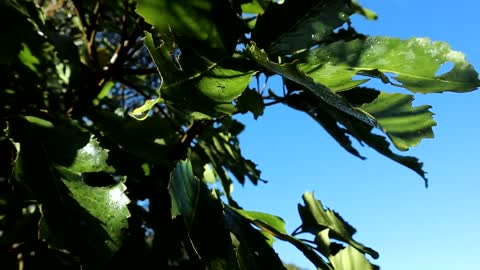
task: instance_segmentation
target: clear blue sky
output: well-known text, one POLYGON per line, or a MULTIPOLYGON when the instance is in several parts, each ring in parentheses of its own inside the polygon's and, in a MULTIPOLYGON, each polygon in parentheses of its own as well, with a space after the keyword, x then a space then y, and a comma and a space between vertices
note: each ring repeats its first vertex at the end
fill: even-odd
MULTIPOLYGON (((233 195, 245 209, 262 211, 282 216, 286 221, 289 233, 300 224, 297 209, 304 191, 314 191, 316 196, 328 207, 337 211, 358 230, 355 239, 377 250, 381 258, 372 261, 383 269, 394 270, 453 270, 478 270, 480 251, 480 199, 480 138, 480 91, 463 94, 445 93, 441 94, 417 95, 414 105, 432 104, 438 126, 434 127, 435 139, 424 140, 420 145, 405 154, 417 156, 425 163, 424 168, 430 181, 430 187, 425 189, 422 179, 410 170, 389 160, 372 150, 357 145, 362 154, 369 159, 363 161, 354 157, 345 151, 320 127, 306 115, 281 106, 272 107, 256 122, 251 115, 237 117, 248 126, 240 138, 244 156, 250 158, 258 164, 269 183, 255 187, 248 183, 243 187, 237 184, 233 195)), ((405 0, 378 1, 370 0, 360 0, 361 4, 376 11, 380 18, 376 21, 367 21, 360 17, 355 17, 353 25, 362 33, 373 35, 385 35, 403 38, 416 37, 429 37, 433 40, 446 41, 456 50, 464 52, 471 63, 480 71, 480 34, 478 29, 480 4, 471 0, 443 1, 425 0, 421 1, 405 0)), ((314 269, 313 265, 294 248, 277 240, 275 246, 283 259, 308 269, 314 269)), ((379 83, 372 83, 376 88, 386 91, 400 91, 379 83)), ((281 87, 276 83, 271 87, 281 87)))

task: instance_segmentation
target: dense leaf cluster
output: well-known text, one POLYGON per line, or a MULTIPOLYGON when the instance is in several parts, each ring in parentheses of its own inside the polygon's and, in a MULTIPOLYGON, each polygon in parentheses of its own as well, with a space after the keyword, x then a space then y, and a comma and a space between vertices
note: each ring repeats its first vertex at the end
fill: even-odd
POLYGON ((415 93, 465 92, 475 90, 480 84, 477 73, 460 52, 454 51, 445 43, 419 38, 404 40, 388 37, 369 37, 356 32, 349 17, 356 14, 375 20, 376 15, 353 0, 115 0, 111 1, 93 0, 6 0, 0 2, 0 28, 5 39, 0 48, 0 235, 0 263, 2 269, 225 269, 293 269, 292 265, 284 265, 272 246, 274 240, 286 241, 300 250, 317 268, 330 270, 379 269, 367 259, 379 257, 376 251, 354 240, 355 229, 336 212, 326 208, 308 191, 298 209, 303 224, 289 234, 281 217, 242 208, 231 193, 235 178, 241 184, 248 180, 256 185, 263 180, 255 163, 241 155, 238 137, 245 126, 231 117, 238 113, 251 113, 258 119, 269 105, 284 105, 308 114, 346 150, 359 158, 365 158, 351 145, 352 138, 371 147, 383 155, 415 171, 427 182, 421 163, 415 158, 394 153, 389 144, 403 152, 416 145, 424 138, 432 138, 435 123, 428 105, 413 107, 413 94, 383 92, 360 85, 373 78, 415 93), (284 92, 260 87, 260 80, 279 74, 284 82, 284 92), (451 70, 438 75, 438 71, 446 62, 454 65, 451 70))

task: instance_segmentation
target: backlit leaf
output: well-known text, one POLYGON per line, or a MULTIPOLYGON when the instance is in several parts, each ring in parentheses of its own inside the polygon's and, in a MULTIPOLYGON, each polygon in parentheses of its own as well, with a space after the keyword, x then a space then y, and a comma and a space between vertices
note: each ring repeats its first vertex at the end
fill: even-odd
POLYGON ((336 270, 378 270, 380 269, 377 265, 373 265, 366 259, 365 255, 360 252, 351 246, 348 246, 338 252, 335 256, 332 256, 331 261, 335 269, 336 270))
POLYGON ((424 138, 433 138, 434 134, 432 128, 436 124, 432 117, 433 113, 429 111, 430 106, 426 105, 415 107, 412 106, 413 96, 398 93, 390 94, 382 92, 373 102, 362 105, 360 108, 374 116, 382 129, 392 141, 397 149, 405 151, 410 147, 415 146, 424 138))
POLYGON ((299 69, 303 71, 310 76, 317 82, 337 91, 349 89, 364 82, 363 80, 351 80, 356 75, 362 75, 379 78, 383 81, 405 88, 413 92, 428 93, 437 93, 446 91, 459 92, 469 92, 480 86, 478 74, 466 59, 463 53, 452 50, 447 43, 439 42, 433 42, 426 38, 414 38, 403 40, 397 38, 383 37, 378 36, 344 42, 340 41, 313 49, 308 55, 306 62, 299 65, 299 69), (453 64, 453 68, 446 72, 440 68, 449 63, 453 64), (394 74, 391 80, 389 74, 394 74))

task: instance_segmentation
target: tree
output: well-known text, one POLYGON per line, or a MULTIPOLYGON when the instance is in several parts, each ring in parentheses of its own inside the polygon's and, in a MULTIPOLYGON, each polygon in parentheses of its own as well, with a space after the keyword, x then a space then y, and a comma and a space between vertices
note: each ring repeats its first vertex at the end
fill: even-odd
POLYGON ((9 42, 3 42, 0 52, 0 109, 2 133, 0 139, 0 255, 3 269, 46 267, 57 269, 168 269, 286 269, 272 247, 274 239, 294 244, 318 269, 378 269, 366 257, 378 258, 378 252, 352 239, 356 230, 336 212, 326 208, 308 191, 298 208, 302 223, 294 232, 288 233, 281 217, 242 208, 231 193, 234 178, 241 184, 248 180, 255 184, 263 181, 255 163, 242 156, 238 138, 245 126, 231 117, 238 113, 252 113, 257 119, 268 106, 285 106, 307 113, 346 150, 359 158, 363 158, 350 142, 354 138, 417 173, 428 183, 418 158, 397 154, 390 145, 403 152, 416 145, 424 138, 432 138, 434 122, 428 105, 414 107, 412 94, 388 93, 360 86, 370 79, 377 79, 415 93, 468 92, 480 86, 478 74, 461 53, 453 50, 445 43, 419 38, 404 40, 388 37, 369 37, 355 31, 348 17, 356 13, 373 20, 376 15, 353 0, 333 1, 207 0, 40 1, 6 0, 0 2, 0 26, 9 42), (284 89, 259 88, 261 81, 276 75, 283 77, 284 89), (454 63, 451 70, 438 76, 437 71, 446 63, 454 63))

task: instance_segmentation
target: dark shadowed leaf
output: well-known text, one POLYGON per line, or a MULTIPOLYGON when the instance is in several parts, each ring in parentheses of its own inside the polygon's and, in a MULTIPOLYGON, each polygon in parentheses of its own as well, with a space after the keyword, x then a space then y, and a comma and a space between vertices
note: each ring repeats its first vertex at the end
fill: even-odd
POLYGON ((241 96, 237 98, 237 108, 239 112, 244 113, 248 112, 249 110, 253 114, 255 119, 258 119, 259 116, 263 115, 265 107, 263 99, 261 95, 257 91, 250 89, 246 89, 242 94, 241 96))
POLYGON ((349 16, 353 13, 352 4, 350 0, 328 0, 324 1, 308 0, 287 0, 283 3, 273 3, 269 5, 263 14, 258 17, 255 27, 252 32, 252 39, 270 54, 290 54, 298 50, 308 48, 314 43, 319 42, 332 33, 335 28, 339 27, 349 20, 349 16))
POLYGON ((172 213, 172 217, 182 216, 186 225, 188 230, 191 230, 193 222, 196 212, 200 189, 201 182, 193 175, 192 168, 190 162, 185 160, 186 161, 179 161, 170 176, 170 181, 168 187, 171 199, 172 207, 171 209, 172 213))
POLYGON ((195 42, 207 43, 209 47, 224 50, 230 51, 234 49, 238 35, 239 25, 239 20, 234 8, 229 1, 217 0, 180 0, 176 1, 162 0, 139 0, 137 7, 137 13, 164 34, 172 32, 179 37, 195 42))
POLYGON ((325 112, 323 107, 321 106, 316 97, 311 97, 310 95, 303 93, 299 94, 293 95, 286 100, 286 104, 291 107, 298 110, 302 111, 308 114, 324 128, 344 149, 353 155, 358 157, 362 159, 365 159, 353 146, 349 136, 349 131, 338 124, 336 119, 328 116, 325 112))

